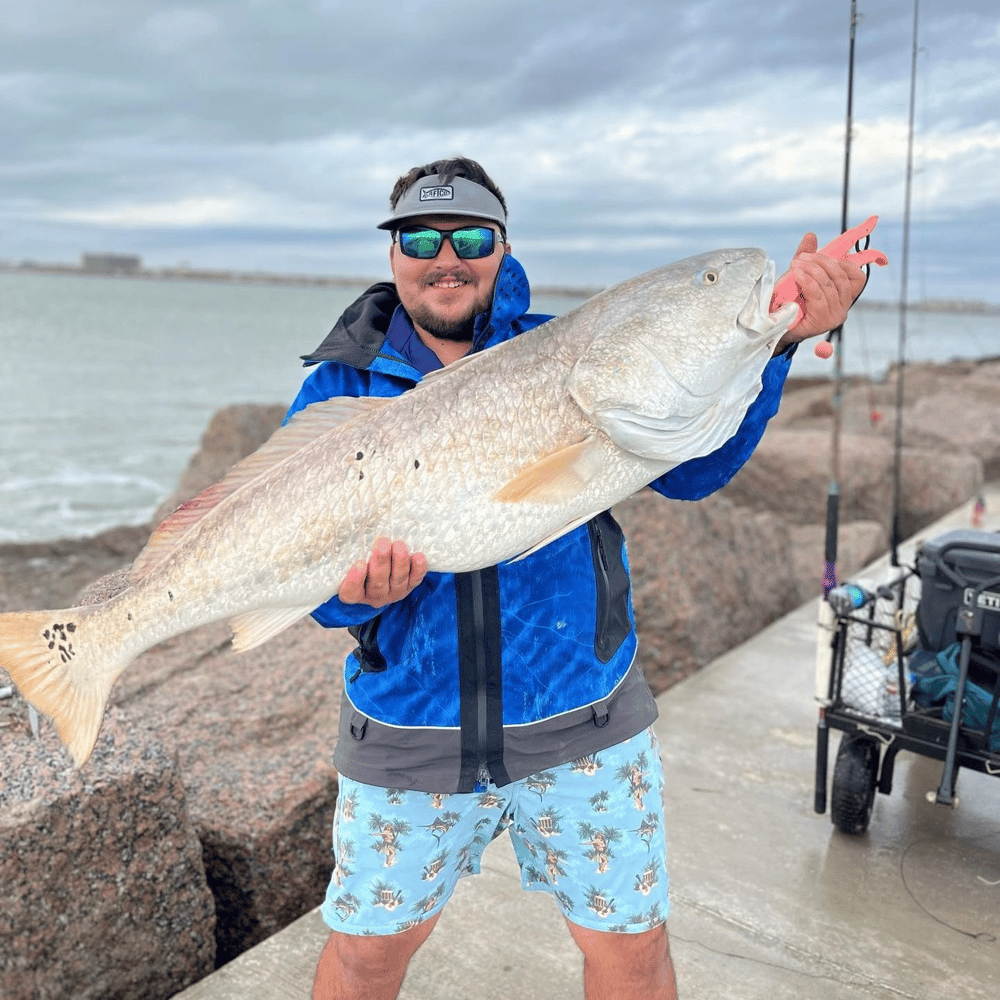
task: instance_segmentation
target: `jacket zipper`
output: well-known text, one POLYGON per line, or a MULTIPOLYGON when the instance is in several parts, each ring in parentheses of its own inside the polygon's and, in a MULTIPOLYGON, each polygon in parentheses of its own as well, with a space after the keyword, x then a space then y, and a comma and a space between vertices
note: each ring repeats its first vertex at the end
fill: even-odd
POLYGON ((485 619, 481 576, 477 574, 472 596, 474 630, 477 638, 476 647, 476 686, 477 744, 478 768, 474 788, 474 792, 485 792, 491 779, 486 761, 487 733, 487 673, 485 643, 485 619))
POLYGON ((607 555, 605 550, 604 537, 599 524, 595 520, 594 527, 597 545, 600 576, 596 614, 597 635, 601 635, 606 627, 608 614, 608 605, 610 601, 610 576, 607 555))

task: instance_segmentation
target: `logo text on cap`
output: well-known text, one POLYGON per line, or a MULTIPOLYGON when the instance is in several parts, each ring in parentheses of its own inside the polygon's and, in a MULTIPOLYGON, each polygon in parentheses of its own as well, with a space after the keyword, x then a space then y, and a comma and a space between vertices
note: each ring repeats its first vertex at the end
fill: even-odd
POLYGON ((447 185, 445 186, 422 187, 419 192, 419 199, 421 202, 428 201, 453 200, 454 194, 453 186, 447 185))

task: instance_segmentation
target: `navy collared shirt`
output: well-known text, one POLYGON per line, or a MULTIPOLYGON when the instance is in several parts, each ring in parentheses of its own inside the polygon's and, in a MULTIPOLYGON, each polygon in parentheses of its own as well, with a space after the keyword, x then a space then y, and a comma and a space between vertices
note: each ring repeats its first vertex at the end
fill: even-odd
POLYGON ((386 335, 387 342, 419 371, 422 376, 443 367, 439 358, 420 338, 403 306, 399 304, 394 311, 386 335))

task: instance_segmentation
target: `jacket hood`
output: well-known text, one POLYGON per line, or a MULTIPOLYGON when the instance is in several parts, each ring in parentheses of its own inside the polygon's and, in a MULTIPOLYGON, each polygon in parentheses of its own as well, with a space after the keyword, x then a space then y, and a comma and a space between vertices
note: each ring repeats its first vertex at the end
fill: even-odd
MULTIPOLYGON (((326 361, 338 361, 362 370, 370 366, 383 347, 391 318, 400 301, 393 282, 381 282, 370 287, 346 309, 330 332, 315 351, 301 357, 305 368, 326 361)), ((525 271, 516 259, 506 254, 497 276, 490 313, 477 315, 474 327, 473 350, 479 350, 489 343, 507 339, 515 333, 514 323, 526 313, 530 303, 530 288, 525 271)))

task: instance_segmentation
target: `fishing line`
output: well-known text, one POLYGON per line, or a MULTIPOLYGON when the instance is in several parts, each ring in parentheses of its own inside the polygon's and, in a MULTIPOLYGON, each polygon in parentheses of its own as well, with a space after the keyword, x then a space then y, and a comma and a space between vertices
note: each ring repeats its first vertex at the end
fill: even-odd
MULTIPOLYGON (((882 417, 876 406, 874 394, 870 347, 868 339, 868 335, 863 313, 858 312, 855 317, 859 335, 862 375, 867 388, 869 423, 874 428, 882 417)), ((866 289, 871 272, 871 265, 865 265, 865 283, 855 299, 855 304, 866 289)), ((869 249, 870 235, 866 239, 864 249, 869 249)), ((861 249, 860 244, 856 244, 856 249, 861 249)))
POLYGON ((875 395, 872 356, 869 333, 863 312, 859 311, 855 315, 861 358, 861 370, 867 397, 869 424, 871 428, 876 428, 882 418, 882 413, 877 403, 875 395))
MULTIPOLYGON (((904 851, 900 859, 900 875, 903 886, 912 901, 929 917, 937 923, 955 932, 974 940, 992 943, 997 942, 997 936, 991 932, 985 931, 976 932, 968 931, 954 925, 932 913, 917 897, 907 881, 905 870, 906 859, 911 850, 926 843, 938 843, 931 838, 924 838, 910 843, 904 851)), ((970 838, 962 838, 971 843, 977 843, 997 837, 997 832, 980 837, 970 838)), ((985 883, 991 885, 995 883, 985 883)))
MULTIPOLYGON (((865 275, 865 280, 861 289, 852 302, 850 309, 856 304, 865 290, 869 281, 871 272, 871 264, 862 265, 865 275)), ((831 343, 836 338, 839 347, 844 324, 842 324, 826 334, 825 339, 826 343, 831 343)), ((859 239, 854 245, 854 251, 857 252, 868 249, 871 241, 871 236, 869 234, 865 236, 863 248, 859 239)), ((842 219, 842 231, 846 231, 846 207, 842 219)))
POLYGON ((898 359, 896 389, 896 417, 894 447, 893 492, 893 503, 891 537, 891 566, 900 567, 898 551, 901 540, 900 519, 901 491, 902 413, 904 397, 904 379, 905 371, 909 245, 910 241, 910 220, 912 197, 914 128, 918 35, 919 0, 914 0, 913 35, 910 83, 908 133, 903 227, 899 314, 898 359))

